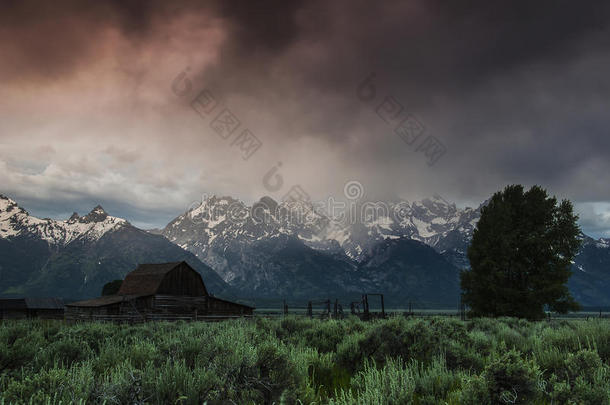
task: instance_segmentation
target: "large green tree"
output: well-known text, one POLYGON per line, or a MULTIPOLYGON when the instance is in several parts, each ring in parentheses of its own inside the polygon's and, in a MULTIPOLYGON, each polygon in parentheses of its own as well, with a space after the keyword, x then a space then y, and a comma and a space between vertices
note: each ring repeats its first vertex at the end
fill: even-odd
POLYGON ((461 284, 464 303, 469 306, 473 316, 512 316, 534 319, 544 318, 545 304, 550 310, 564 313, 579 307, 570 294, 566 285, 571 273, 571 263, 580 246, 580 232, 571 202, 565 199, 559 203, 555 197, 549 197, 543 188, 534 186, 526 192, 522 185, 512 185, 496 193, 481 211, 481 217, 475 230, 468 252, 471 268, 461 273, 461 284))

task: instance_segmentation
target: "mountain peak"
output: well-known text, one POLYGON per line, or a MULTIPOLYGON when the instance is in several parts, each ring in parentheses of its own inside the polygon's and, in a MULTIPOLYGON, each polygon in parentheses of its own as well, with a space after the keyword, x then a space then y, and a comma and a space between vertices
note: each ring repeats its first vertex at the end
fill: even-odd
POLYGON ((106 213, 102 206, 101 205, 97 205, 96 208, 95 206, 91 212, 94 213, 92 212, 99 213, 106 213))
POLYGON ((447 205, 451 205, 451 203, 450 203, 440 195, 436 193, 432 195, 432 201, 439 202, 443 203, 447 205))
POLYGON ((103 222, 108 216, 108 215, 101 205, 96 205, 98 206, 94 207, 92 211, 84 217, 80 218, 81 222, 87 223, 96 222, 103 222))
POLYGON ((3 201, 4 204, 11 205, 16 204, 16 202, 10 198, 2 194, 0 194, 0 201, 3 201))
POLYGON ((10 198, 0 194, 0 212, 12 213, 11 215, 18 212, 25 212, 15 201, 10 198))

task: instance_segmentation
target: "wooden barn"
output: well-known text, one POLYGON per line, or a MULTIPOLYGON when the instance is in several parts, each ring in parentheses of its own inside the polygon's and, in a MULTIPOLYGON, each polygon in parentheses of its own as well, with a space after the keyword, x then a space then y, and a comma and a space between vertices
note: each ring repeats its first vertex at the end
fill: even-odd
POLYGON ((66 305, 65 318, 72 321, 81 320, 110 320, 136 322, 151 320, 212 320, 248 316, 252 316, 254 308, 215 297, 208 293, 201 275, 185 262, 158 264, 143 264, 126 276, 117 294, 84 301, 77 302, 66 305))
POLYGON ((30 318, 51 319, 64 319, 64 304, 62 300, 57 298, 12 298, 10 299, 0 299, 0 319, 26 319, 30 318))

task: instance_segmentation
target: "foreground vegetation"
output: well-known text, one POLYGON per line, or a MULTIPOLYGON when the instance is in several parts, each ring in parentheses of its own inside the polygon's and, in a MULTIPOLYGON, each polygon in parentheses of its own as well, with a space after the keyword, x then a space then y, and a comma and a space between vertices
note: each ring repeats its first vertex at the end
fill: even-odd
POLYGON ((358 320, 326 321, 290 317, 276 320, 262 319, 206 323, 153 323, 132 326, 96 323, 69 325, 62 322, 24 321, 0 323, 0 403, 64 404, 68 403, 119 404, 211 404, 229 400, 235 403, 426 404, 610 404, 610 322, 603 320, 558 321, 533 323, 514 319, 481 319, 465 322, 449 318, 414 319, 396 318, 365 323, 358 320))

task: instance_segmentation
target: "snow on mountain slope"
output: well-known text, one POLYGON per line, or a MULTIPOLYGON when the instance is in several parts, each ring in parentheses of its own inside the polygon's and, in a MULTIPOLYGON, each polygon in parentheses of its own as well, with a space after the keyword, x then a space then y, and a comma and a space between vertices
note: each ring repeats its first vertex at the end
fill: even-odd
POLYGON ((0 238, 9 239, 24 235, 34 235, 53 245, 65 246, 75 240, 82 238, 93 241, 98 240, 108 232, 118 229, 128 223, 126 220, 108 215, 101 206, 97 206, 86 216, 80 217, 75 213, 71 218, 65 221, 61 221, 50 219, 39 219, 31 215, 10 198, 0 195, 0 238))
MULTIPOLYGON (((226 266, 225 254, 236 246, 282 235, 295 236, 308 246, 317 250, 346 255, 350 258, 359 262, 366 259, 376 244, 387 239, 409 238, 434 246, 453 231, 465 235, 471 234, 478 219, 479 211, 471 208, 460 209, 438 196, 410 204, 405 201, 386 203, 360 203, 352 208, 356 215, 330 216, 307 201, 288 201, 278 203, 268 197, 264 197, 252 207, 230 197, 213 196, 172 221, 162 232, 169 240, 188 250, 222 274, 226 266)), ((222 276, 227 280, 236 275, 227 273, 222 276)))
MULTIPOLYGON (((372 249, 381 241, 408 238, 427 244, 461 267, 467 262, 466 251, 480 217, 481 209, 487 202, 476 208, 458 208, 437 195, 432 198, 413 202, 401 201, 385 203, 362 203, 355 207, 357 215, 352 218, 332 217, 308 202, 294 201, 277 203, 268 197, 264 197, 252 207, 230 197, 210 197, 199 205, 173 220, 161 233, 171 241, 192 252, 205 262, 218 265, 214 252, 223 254, 233 245, 277 237, 281 235, 296 236, 308 246, 318 250, 342 253, 359 262, 366 260, 372 249)), ((610 239, 595 240, 596 247, 610 249, 610 239)))
POLYGON ((386 239, 408 238, 422 242, 436 248, 437 244, 444 238, 452 232, 458 232, 464 235, 472 234, 480 214, 480 210, 471 208, 459 209, 437 195, 432 198, 410 203, 406 201, 393 202, 380 205, 387 207, 386 211, 381 210, 375 215, 367 215, 367 208, 359 209, 363 214, 360 221, 349 225, 343 229, 343 234, 335 230, 325 236, 331 238, 338 234, 342 237, 338 240, 347 254, 355 260, 362 261, 371 253, 371 249, 378 243, 386 239))
MULTIPOLYGON (((360 203, 353 207, 358 214, 353 218, 333 217, 313 207, 310 202, 296 201, 278 203, 266 196, 251 207, 229 197, 212 197, 172 221, 161 233, 171 241, 192 253, 213 269, 228 283, 243 288, 259 285, 260 291, 273 292, 274 278, 283 279, 295 269, 294 260, 274 256, 274 246, 281 247, 289 240, 299 240, 303 244, 330 257, 327 267, 339 272, 346 281, 356 276, 364 264, 369 263, 379 254, 379 246, 389 246, 397 240, 398 246, 407 246, 401 241, 406 239, 421 242, 431 247, 456 269, 463 269, 469 266, 467 251, 485 202, 476 208, 458 208, 437 195, 432 198, 414 202, 400 201, 385 203, 360 203), (341 262, 350 264, 342 267, 341 262)), ((583 235, 584 244, 575 260, 570 285, 578 299, 585 305, 610 302, 606 293, 607 265, 610 261, 610 239, 594 240, 583 235)))

